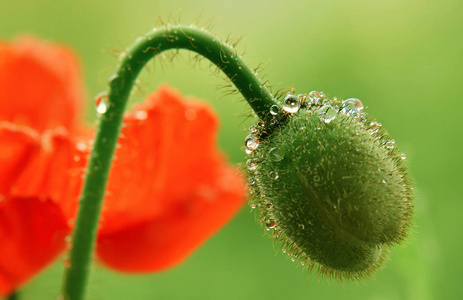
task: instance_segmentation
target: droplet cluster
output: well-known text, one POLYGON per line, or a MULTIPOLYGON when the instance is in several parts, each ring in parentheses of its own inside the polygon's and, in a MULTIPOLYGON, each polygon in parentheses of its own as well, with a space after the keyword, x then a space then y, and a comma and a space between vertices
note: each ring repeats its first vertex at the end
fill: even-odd
POLYGON ((388 248, 395 243, 400 243, 406 237, 413 213, 412 190, 403 161, 407 157, 396 150, 395 142, 382 127, 380 123, 368 117, 360 100, 355 98, 343 100, 335 98, 330 99, 322 92, 313 91, 307 94, 297 94, 289 93, 269 109, 269 120, 260 120, 249 128, 249 133, 245 140, 245 150, 248 155, 245 166, 248 176, 251 209, 257 211, 257 216, 269 235, 281 242, 283 250, 293 261, 299 261, 304 268, 317 269, 323 276, 360 280, 379 269, 387 258, 388 248))

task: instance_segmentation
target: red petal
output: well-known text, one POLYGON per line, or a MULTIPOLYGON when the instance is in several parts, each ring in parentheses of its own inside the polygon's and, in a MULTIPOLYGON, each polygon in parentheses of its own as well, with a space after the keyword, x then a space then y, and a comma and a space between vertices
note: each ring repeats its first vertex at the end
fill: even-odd
POLYGON ((60 206, 66 218, 71 219, 75 216, 78 204, 78 199, 83 183, 83 177, 88 155, 90 150, 88 145, 75 140, 64 130, 55 130, 51 131, 46 131, 41 138, 40 148, 30 160, 9 190, 12 195, 24 197, 38 197, 41 199, 50 199, 60 206))
POLYGON ((40 141, 37 132, 24 126, 20 126, 7 122, 0 122, 0 173, 0 194, 9 194, 11 186, 27 165, 27 164, 40 147, 40 141))
POLYGON ((0 120, 6 120, 15 123, 29 126, 40 132, 60 126, 64 126, 71 131, 78 128, 81 115, 83 96, 82 85, 77 60, 71 51, 62 46, 52 45, 27 36, 9 44, 0 44, 0 120))
POLYGON ((239 178, 235 171, 228 168, 222 156, 216 149, 216 139, 217 119, 206 104, 181 102, 181 96, 167 88, 161 88, 159 92, 149 97, 146 103, 138 108, 125 119, 120 144, 109 178, 108 193, 104 203, 98 251, 102 260, 113 268, 129 271, 143 271, 156 270, 177 263, 202 243, 209 236, 229 220, 243 202, 244 192, 239 178))
MULTIPOLYGON (((234 170, 230 169, 221 169, 221 176, 207 186, 202 186, 189 194, 185 194, 181 197, 174 199, 176 203, 172 205, 161 215, 149 221, 108 234, 100 234, 97 246, 97 253, 104 264, 119 271, 132 272, 149 272, 158 271, 175 265, 181 262, 211 236, 230 220, 242 205, 244 193, 242 183, 234 170)), ((152 199, 155 203, 163 199, 152 199)))
POLYGON ((20 286, 54 260, 65 247, 65 238, 69 233, 66 221, 61 212, 60 208, 54 203, 48 200, 42 201, 37 198, 2 198, 0 204, 0 296, 6 296, 20 286))

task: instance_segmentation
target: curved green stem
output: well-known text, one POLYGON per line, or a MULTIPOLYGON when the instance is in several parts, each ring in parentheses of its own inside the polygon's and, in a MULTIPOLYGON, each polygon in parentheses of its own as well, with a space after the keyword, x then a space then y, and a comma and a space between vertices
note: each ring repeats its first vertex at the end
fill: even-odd
POLYGON ((175 49, 184 49, 196 52, 208 59, 224 72, 257 114, 264 121, 270 118, 269 108, 274 104, 273 98, 251 69, 244 64, 233 48, 201 30, 191 27, 166 25, 151 32, 145 36, 140 37, 126 52, 122 58, 116 72, 109 81, 108 106, 107 111, 100 117, 100 126, 94 144, 88 167, 73 236, 73 246, 70 253, 70 263, 66 270, 63 292, 63 299, 76 300, 84 299, 85 291, 96 234, 98 222, 108 176, 114 151, 117 141, 127 100, 138 75, 149 60, 166 50, 175 49))

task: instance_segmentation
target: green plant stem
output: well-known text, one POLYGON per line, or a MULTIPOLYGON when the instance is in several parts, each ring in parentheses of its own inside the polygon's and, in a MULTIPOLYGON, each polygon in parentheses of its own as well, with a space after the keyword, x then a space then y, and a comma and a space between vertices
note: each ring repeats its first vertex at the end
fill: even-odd
POLYGON ((250 68, 245 65, 232 47, 224 43, 202 30, 191 27, 166 25, 151 32, 139 38, 122 56, 116 72, 110 79, 109 84, 107 111, 101 115, 99 129, 96 137, 88 166, 83 190, 80 200, 79 209, 73 236, 73 246, 70 253, 70 263, 66 270, 63 288, 63 298, 67 300, 79 300, 84 298, 96 235, 99 217, 108 176, 114 151, 117 141, 127 100, 138 75, 149 60, 166 50, 175 49, 186 49, 197 53, 208 59, 222 70, 248 102, 259 117, 264 120, 270 118, 269 108, 275 103, 272 96, 250 68))
POLYGON ((7 298, 7 300, 18 300, 19 298, 19 293, 18 291, 14 291, 14 292, 10 294, 7 298))

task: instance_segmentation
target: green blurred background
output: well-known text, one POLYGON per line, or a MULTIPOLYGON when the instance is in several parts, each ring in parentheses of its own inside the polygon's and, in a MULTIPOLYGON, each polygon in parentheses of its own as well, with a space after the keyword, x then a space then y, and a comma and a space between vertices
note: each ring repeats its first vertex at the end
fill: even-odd
MULTIPOLYGON (((221 38, 245 36, 238 49, 245 50, 244 60, 252 66, 271 61, 265 71, 271 83, 277 87, 293 86, 299 92, 322 90, 328 95, 342 98, 357 97, 368 107, 367 111, 379 120, 395 139, 399 148, 407 154, 410 171, 416 182, 416 226, 408 245, 394 249, 385 269, 364 284, 324 282, 314 274, 309 276, 281 253, 276 253, 270 240, 256 223, 247 206, 223 229, 199 249, 182 265, 162 273, 149 275, 122 275, 95 264, 92 275, 87 299, 339 299, 463 299, 462 182, 462 103, 463 38, 463 0, 376 0, 244 1, 185 1, 106 1, 0 0, 0 39, 9 40, 20 34, 26 33, 69 45, 80 55, 88 99, 87 121, 95 119, 92 96, 106 88, 106 80, 112 73, 117 62, 111 51, 123 49, 154 26, 159 16, 186 24, 191 23, 204 10, 200 24, 213 20, 213 33, 221 38)), ((144 73, 133 101, 139 101, 162 83, 168 83, 185 94, 209 100, 223 120, 218 141, 233 163, 238 163, 246 156, 241 148, 245 134, 243 130, 249 123, 242 116, 246 106, 239 96, 226 96, 218 88, 224 81, 211 73, 208 62, 192 69, 189 54, 185 51, 173 64, 157 65, 144 73)), ((53 299, 58 294, 62 272, 62 259, 24 287, 21 299, 53 299)))

